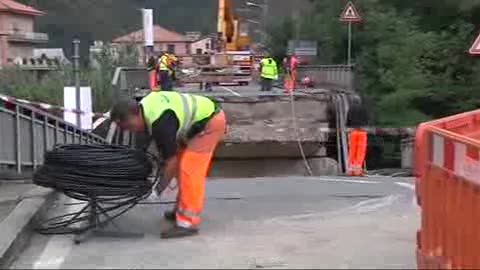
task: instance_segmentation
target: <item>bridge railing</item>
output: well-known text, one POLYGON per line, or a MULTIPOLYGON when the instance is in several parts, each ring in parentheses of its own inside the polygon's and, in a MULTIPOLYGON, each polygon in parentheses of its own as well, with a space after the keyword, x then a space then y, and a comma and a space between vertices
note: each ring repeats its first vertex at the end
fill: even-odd
POLYGON ((97 143, 106 143, 103 138, 90 132, 78 129, 77 127, 55 116, 31 106, 14 102, 10 103, 0 101, 0 167, 15 168, 18 173, 21 173, 23 169, 29 168, 34 169, 38 166, 43 163, 44 151, 51 149, 55 144, 74 143, 84 144, 97 143))
POLYGON ((313 79, 316 85, 322 85, 340 88, 351 91, 355 91, 355 73, 353 65, 308 65, 304 66, 300 65, 298 68, 298 78, 300 79, 307 76, 313 79))

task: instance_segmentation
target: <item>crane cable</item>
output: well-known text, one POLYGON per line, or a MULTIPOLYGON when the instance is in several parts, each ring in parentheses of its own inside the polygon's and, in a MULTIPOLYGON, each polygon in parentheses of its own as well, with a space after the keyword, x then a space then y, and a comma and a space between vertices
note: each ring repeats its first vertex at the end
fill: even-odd
MULTIPOLYGON (((293 127, 298 147, 304 163, 305 168, 307 171, 309 176, 313 176, 314 175, 311 167, 306 156, 302 143, 302 141, 300 137, 298 124, 296 116, 295 103, 294 95, 293 93, 295 89, 291 89, 291 91, 289 91, 291 108, 291 114, 293 127)), ((291 74, 290 77, 291 79, 291 74)))

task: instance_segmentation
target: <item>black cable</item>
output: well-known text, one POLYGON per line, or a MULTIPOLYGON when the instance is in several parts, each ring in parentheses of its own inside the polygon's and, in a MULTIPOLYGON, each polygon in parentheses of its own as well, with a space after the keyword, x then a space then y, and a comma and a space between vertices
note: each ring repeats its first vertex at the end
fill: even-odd
POLYGON ((86 202, 85 207, 78 211, 59 216, 46 220, 38 230, 42 234, 63 234, 84 232, 97 226, 105 224, 129 210, 151 194, 153 185, 158 181, 158 175, 153 182, 148 179, 152 172, 152 160, 154 156, 148 154, 144 151, 120 146, 104 145, 60 145, 45 154, 44 163, 34 174, 33 179, 34 183, 41 186, 55 189, 74 199, 86 202), (89 219, 92 215, 95 210, 97 219, 103 216, 103 220, 98 220, 92 223, 89 219))

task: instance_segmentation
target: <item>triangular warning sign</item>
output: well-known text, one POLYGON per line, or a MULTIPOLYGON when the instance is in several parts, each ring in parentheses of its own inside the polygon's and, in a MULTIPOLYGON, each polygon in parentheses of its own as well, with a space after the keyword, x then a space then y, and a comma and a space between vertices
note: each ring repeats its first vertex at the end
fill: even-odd
POLYGON ((345 8, 341 15, 340 20, 344 22, 358 22, 362 21, 362 19, 359 13, 356 8, 352 2, 348 2, 348 3, 345 8))
POLYGON ((474 42, 469 51, 470 54, 473 55, 480 55, 480 33, 479 35, 474 42))

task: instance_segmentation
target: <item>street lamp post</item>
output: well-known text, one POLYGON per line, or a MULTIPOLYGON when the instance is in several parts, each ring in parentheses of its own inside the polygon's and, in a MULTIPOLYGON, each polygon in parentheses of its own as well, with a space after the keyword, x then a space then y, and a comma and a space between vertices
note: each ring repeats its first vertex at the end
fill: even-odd
POLYGON ((74 61, 74 78, 75 86, 76 108, 76 123, 79 128, 81 128, 81 117, 80 113, 81 109, 81 100, 80 87, 81 89, 80 82, 80 40, 76 38, 73 41, 73 50, 74 52, 72 57, 74 61))

